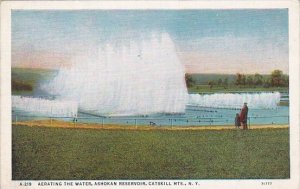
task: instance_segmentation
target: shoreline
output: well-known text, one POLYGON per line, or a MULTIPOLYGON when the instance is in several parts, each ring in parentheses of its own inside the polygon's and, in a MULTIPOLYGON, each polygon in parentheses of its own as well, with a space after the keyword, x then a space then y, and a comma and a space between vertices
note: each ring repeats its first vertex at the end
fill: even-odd
MULTIPOLYGON (((160 126, 138 125, 131 125, 109 124, 103 124, 105 125, 94 123, 76 123, 64 121, 52 120, 38 120, 34 121, 27 121, 13 122, 11 126, 19 126, 38 127, 57 128, 80 129, 87 129, 110 130, 123 130, 146 131, 160 130, 175 131, 197 130, 199 131, 202 130, 243 130, 241 129, 236 129, 234 125, 219 125, 211 126, 213 125, 201 126, 160 126)), ((249 130, 266 129, 284 129, 289 128, 289 125, 285 124, 276 125, 272 125, 250 125, 249 130)))

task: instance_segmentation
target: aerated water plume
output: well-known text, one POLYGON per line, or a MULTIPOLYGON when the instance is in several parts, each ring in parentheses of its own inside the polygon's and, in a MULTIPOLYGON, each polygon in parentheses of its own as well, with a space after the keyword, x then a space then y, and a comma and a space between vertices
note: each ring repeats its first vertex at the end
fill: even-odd
POLYGON ((77 103, 73 101, 66 100, 62 101, 58 100, 50 100, 39 98, 28 97, 18 96, 12 96, 12 109, 18 111, 28 112, 37 116, 54 116, 52 117, 58 116, 73 117, 77 116, 77 109, 78 111, 77 103))
POLYGON ((170 114, 185 113, 186 105, 214 108, 241 108, 244 102, 248 103, 249 108, 266 109, 275 109, 280 100, 280 92, 268 93, 243 93, 239 94, 227 93, 207 94, 203 95, 197 94, 192 94, 188 95, 185 80, 185 71, 183 66, 177 56, 175 46, 168 33, 163 33, 158 35, 143 36, 138 40, 133 40, 112 42, 100 45, 84 46, 80 55, 75 53, 70 68, 62 67, 54 78, 47 83, 41 85, 41 89, 54 96, 56 100, 50 100, 38 98, 12 96, 12 105, 14 110, 21 110, 39 115, 58 116, 76 116, 78 111, 104 116, 138 115, 163 114, 170 114))
POLYGON ((260 93, 226 93, 206 94, 202 95, 198 94, 190 94, 189 97, 188 104, 191 105, 204 107, 221 108, 241 108, 244 102, 247 102, 249 108, 264 109, 275 109, 280 101, 280 93, 278 92, 264 92, 260 93))
POLYGON ((89 112, 100 115, 107 115, 111 116, 118 115, 144 115, 156 113, 184 113, 187 101, 187 90, 184 77, 185 73, 184 68, 176 54, 175 46, 167 32, 159 35, 151 35, 150 37, 122 44, 106 44, 92 49, 88 49, 86 54, 75 57, 70 68, 61 68, 55 78, 50 82, 42 87, 59 100, 69 100, 78 102, 80 111, 89 112))

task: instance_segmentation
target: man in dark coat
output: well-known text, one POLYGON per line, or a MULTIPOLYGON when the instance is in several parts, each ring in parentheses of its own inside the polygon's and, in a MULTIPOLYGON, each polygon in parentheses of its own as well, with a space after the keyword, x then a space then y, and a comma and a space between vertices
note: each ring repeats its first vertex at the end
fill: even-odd
POLYGON ((247 118, 248 110, 247 103, 244 103, 244 105, 240 112, 240 118, 241 124, 243 127, 243 129, 247 129, 247 118))

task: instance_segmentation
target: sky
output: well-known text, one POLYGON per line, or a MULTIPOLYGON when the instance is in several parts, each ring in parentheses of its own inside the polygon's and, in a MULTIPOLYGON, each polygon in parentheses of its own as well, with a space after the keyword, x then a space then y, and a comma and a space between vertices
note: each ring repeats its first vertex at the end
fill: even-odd
POLYGON ((259 73, 266 74, 275 69, 279 69, 288 74, 288 9, 243 9, 245 10, 85 10, 63 11, 53 11, 13 10, 12 15, 12 67, 28 67, 57 69, 63 66, 70 66, 73 58, 76 54, 81 53, 90 47, 111 43, 117 46, 132 41, 137 41, 148 36, 167 33, 175 44, 177 54, 187 73, 217 73, 234 74, 238 72, 243 73, 259 73))

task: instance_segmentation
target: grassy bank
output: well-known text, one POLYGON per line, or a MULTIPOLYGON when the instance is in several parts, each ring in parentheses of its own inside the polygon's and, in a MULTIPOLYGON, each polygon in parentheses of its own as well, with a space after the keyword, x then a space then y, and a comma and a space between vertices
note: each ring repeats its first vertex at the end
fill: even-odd
MULTIPOLYGON (((197 125, 191 126, 161 126, 139 125, 132 125, 112 124, 90 123, 82 123, 78 122, 76 123, 69 121, 64 121, 52 119, 53 120, 47 119, 49 120, 37 120, 23 121, 13 122, 13 125, 23 126, 36 127, 40 127, 61 128, 84 129, 118 130, 133 130, 138 131, 161 130, 166 130, 170 131, 170 130, 174 131, 175 130, 180 131, 189 130, 224 130, 228 129, 233 130, 237 130, 233 124, 227 125, 211 125, 201 126, 197 125)), ((250 129, 280 129, 290 127, 286 124, 272 124, 260 125, 254 124, 256 125, 248 125, 250 129)))
POLYGON ((101 130, 48 128, 13 126, 13 180, 26 179, 180 179, 205 179, 238 178, 289 178, 289 140, 288 129, 274 129, 239 131, 235 130, 209 131, 159 131, 101 130))

